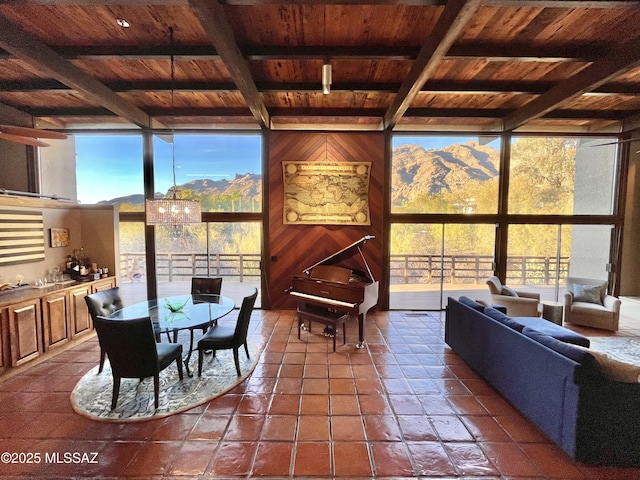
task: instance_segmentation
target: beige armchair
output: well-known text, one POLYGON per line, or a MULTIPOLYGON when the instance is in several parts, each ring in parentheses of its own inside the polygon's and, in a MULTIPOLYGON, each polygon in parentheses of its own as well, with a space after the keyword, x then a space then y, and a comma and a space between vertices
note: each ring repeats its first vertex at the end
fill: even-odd
POLYGON ((493 304, 503 305, 507 310, 507 315, 512 316, 517 316, 536 317, 540 316, 540 294, 538 293, 512 289, 503 285, 497 276, 491 276, 486 281, 490 291, 493 304))
POLYGON ((586 278, 566 277, 566 291, 564 295, 565 322, 586 326, 614 331, 618 330, 621 300, 615 297, 607 294, 608 281, 586 278))

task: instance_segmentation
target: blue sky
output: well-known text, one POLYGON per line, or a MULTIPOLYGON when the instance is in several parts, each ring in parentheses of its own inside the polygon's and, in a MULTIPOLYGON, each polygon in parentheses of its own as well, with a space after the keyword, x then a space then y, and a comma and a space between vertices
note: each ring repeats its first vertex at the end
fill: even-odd
MULTIPOLYGON (((407 144, 419 145, 427 150, 438 149, 454 144, 463 144, 470 141, 479 142, 479 136, 423 136, 401 135, 395 135, 392 144, 392 148, 407 144)), ((498 149, 500 145, 500 139, 498 138, 490 142, 487 146, 498 149)))
MULTIPOLYGON (((78 198, 81 203, 95 203, 99 201, 137 193, 143 194, 142 141, 140 135, 76 135, 76 151, 78 198)), ((175 148, 176 162, 176 183, 180 185, 199 178, 208 178, 214 180, 231 179, 238 173, 261 173, 261 135, 177 135, 175 148)), ((156 158, 155 173, 155 190, 165 193, 173 185, 172 164, 172 145, 154 136, 154 153, 156 158)))
MULTIPOLYGON (((143 193, 142 140, 141 135, 77 135, 76 140, 78 200, 82 203, 93 203, 118 197, 143 193)), ((189 135, 176 135, 175 153, 176 159, 176 183, 180 185, 196 179, 208 178, 212 180, 231 179, 237 174, 261 173, 261 135, 189 135)), ((154 136, 155 172, 155 191, 166 193, 173 183, 172 166, 172 145, 154 136)), ((405 144, 422 145, 426 150, 442 148, 448 145, 478 140, 478 136, 404 136, 396 135, 393 140, 393 148, 405 144)), ((488 145, 499 149, 498 140, 488 145)))

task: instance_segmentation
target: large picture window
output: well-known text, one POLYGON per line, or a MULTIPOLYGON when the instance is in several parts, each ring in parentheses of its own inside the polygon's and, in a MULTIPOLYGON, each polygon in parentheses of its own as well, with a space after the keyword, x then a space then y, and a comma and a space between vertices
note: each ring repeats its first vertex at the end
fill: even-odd
POLYGON ((611 144, 611 140, 604 138, 546 137, 517 137, 512 140, 509 199, 509 213, 516 214, 560 215, 611 214, 613 210, 613 195, 616 164, 615 160, 616 146, 611 144))
POLYGON ((102 202, 106 202, 119 205, 120 211, 144 211, 144 195, 142 149, 142 135, 108 135, 75 135, 77 192, 78 202, 85 204, 94 204, 102 202))
POLYGON ((183 199, 199 199, 203 212, 258 212, 262 211, 261 140, 260 135, 216 135, 194 134, 174 134, 172 144, 158 136, 154 137, 154 181, 156 194, 166 195, 173 186, 173 162, 175 158, 176 183, 183 199))
POLYGON ((395 136, 393 140, 392 165, 391 213, 467 214, 496 213, 498 204, 498 188, 501 140, 494 137, 470 136, 466 137, 436 136, 395 136))

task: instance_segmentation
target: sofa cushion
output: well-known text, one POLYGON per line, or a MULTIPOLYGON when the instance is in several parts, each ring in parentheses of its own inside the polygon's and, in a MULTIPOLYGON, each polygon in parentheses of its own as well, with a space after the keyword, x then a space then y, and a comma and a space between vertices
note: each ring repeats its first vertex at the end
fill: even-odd
POLYGON ((590 355, 587 349, 567 343, 552 337, 531 327, 525 327, 522 333, 526 336, 549 348, 582 365, 598 370, 598 366, 594 357, 590 355))
POLYGON ((600 285, 586 285, 574 284, 573 287, 574 296, 573 301, 576 302, 582 302, 594 304, 602 305, 602 289, 600 285))
POLYGON ((542 318, 534 317, 515 317, 511 319, 525 327, 532 328, 553 338, 566 343, 587 347, 591 344, 588 338, 573 331, 551 322, 542 318))
POLYGON ((459 298, 459 302, 474 309, 480 312, 483 312, 486 306, 466 296, 462 296, 460 297, 459 298))
POLYGON ((495 320, 500 322, 519 332, 522 332, 524 325, 518 322, 511 317, 509 317, 504 313, 492 307, 488 307, 484 309, 484 314, 495 320))

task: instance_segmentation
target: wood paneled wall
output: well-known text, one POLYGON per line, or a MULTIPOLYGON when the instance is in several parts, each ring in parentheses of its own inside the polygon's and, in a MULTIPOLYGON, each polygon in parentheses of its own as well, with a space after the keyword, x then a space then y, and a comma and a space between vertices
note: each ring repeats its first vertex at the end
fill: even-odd
POLYGON ((383 196, 385 145, 383 132, 349 133, 308 133, 271 131, 268 136, 268 179, 269 223, 267 260, 269 264, 265 270, 271 308, 278 309, 295 308, 295 303, 286 292, 291 285, 292 277, 310 266, 367 235, 376 236, 364 246, 363 251, 374 278, 382 283, 382 249, 384 200, 383 196), (370 226, 303 225, 283 225, 283 203, 284 199, 282 161, 337 162, 367 161, 372 163, 369 190, 370 226))

